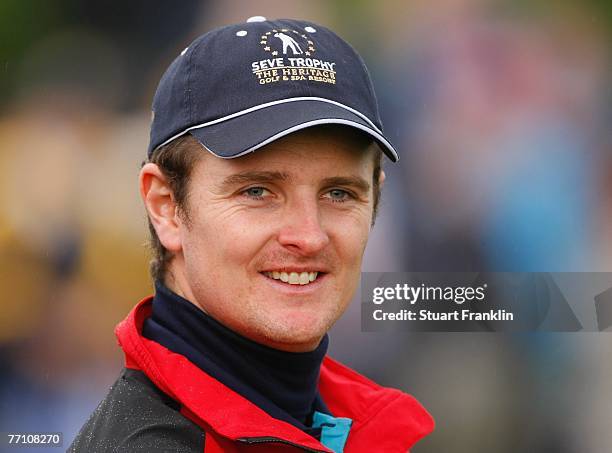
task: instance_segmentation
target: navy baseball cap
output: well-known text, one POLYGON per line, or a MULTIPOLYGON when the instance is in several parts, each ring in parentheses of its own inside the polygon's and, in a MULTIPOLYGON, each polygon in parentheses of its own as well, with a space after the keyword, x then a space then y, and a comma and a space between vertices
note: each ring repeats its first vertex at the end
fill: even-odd
POLYGON ((289 19, 267 20, 262 17, 254 17, 243 23, 218 28, 197 38, 174 60, 162 77, 153 100, 153 116, 148 152, 149 158, 154 150, 188 133, 195 137, 206 149, 222 159, 242 156, 286 135, 315 125, 336 124, 353 127, 372 137, 394 163, 399 157, 393 146, 383 134, 375 93, 368 71, 362 59, 351 46, 327 28, 310 22, 289 19))

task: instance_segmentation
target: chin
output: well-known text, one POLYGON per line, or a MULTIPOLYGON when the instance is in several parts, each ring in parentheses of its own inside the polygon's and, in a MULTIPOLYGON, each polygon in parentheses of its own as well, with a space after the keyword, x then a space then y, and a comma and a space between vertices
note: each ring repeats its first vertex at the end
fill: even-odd
POLYGON ((286 328, 280 329, 276 326, 264 333, 262 342, 277 349, 296 351, 306 351, 315 349, 319 344, 322 338, 325 334, 327 330, 319 329, 314 330, 311 328, 286 328))

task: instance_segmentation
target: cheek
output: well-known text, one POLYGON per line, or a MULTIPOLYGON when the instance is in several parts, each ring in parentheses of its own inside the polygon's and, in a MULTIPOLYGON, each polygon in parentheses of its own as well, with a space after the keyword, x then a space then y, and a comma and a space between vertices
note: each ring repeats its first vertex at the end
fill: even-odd
POLYGON ((336 249, 347 270, 359 271, 362 259, 368 239, 370 230, 370 223, 366 215, 360 216, 345 216, 341 219, 337 219, 333 224, 333 241, 336 245, 336 249))
POLYGON ((207 311, 217 317, 223 317, 224 309, 231 309, 233 300, 243 300, 249 288, 245 283, 244 265, 248 260, 245 237, 238 239, 238 232, 231 228, 225 227, 213 222, 193 222, 189 230, 184 235, 185 245, 183 254, 186 277, 195 297, 200 305, 207 311))
POLYGON ((193 220, 189 228, 183 232, 184 255, 187 266, 198 268, 200 272, 204 271, 209 279, 214 276, 223 279, 245 269, 265 243, 267 236, 265 230, 255 223, 236 218, 228 219, 221 216, 216 216, 211 213, 204 219, 193 220))
POLYGON ((201 291, 204 286, 208 287, 207 291, 211 291, 213 286, 209 282, 216 282, 223 278, 224 273, 222 271, 223 265, 221 252, 223 248, 222 240, 224 236, 219 236, 214 224, 209 222, 205 222, 192 216, 189 225, 184 227, 182 231, 183 255, 185 270, 190 285, 195 292, 201 291))

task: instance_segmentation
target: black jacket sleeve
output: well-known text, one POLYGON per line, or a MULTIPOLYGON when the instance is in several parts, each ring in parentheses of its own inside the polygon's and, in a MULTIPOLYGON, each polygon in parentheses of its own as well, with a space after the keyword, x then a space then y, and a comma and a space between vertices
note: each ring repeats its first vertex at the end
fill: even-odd
POLYGON ((71 453, 90 453, 165 452, 171 451, 181 453, 202 452, 204 447, 204 430, 180 414, 178 404, 162 392, 140 371, 124 369, 103 400, 82 428, 67 451, 71 453))

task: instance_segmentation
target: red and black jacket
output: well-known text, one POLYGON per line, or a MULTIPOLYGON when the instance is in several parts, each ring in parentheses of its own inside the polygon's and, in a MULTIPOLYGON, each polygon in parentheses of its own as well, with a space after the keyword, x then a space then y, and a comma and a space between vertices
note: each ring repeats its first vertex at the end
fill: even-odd
MULTIPOLYGON (((175 451, 180 452, 297 452, 301 451, 332 452, 317 440, 289 423, 273 418, 254 404, 204 372, 186 358, 143 336, 142 325, 151 313, 151 298, 147 298, 137 305, 115 331, 120 345, 125 353, 126 368, 70 447, 71 452, 175 451)), ((413 444, 433 430, 433 419, 413 397, 398 390, 383 387, 326 356, 320 370, 319 391, 328 408, 337 417, 346 417, 354 420, 344 448, 344 453, 363 452, 406 452, 413 444)))

